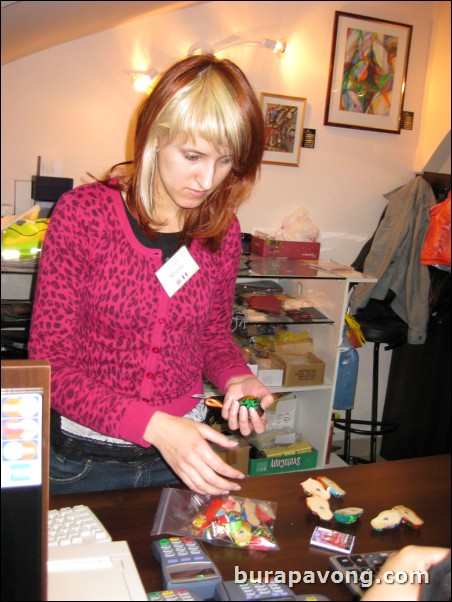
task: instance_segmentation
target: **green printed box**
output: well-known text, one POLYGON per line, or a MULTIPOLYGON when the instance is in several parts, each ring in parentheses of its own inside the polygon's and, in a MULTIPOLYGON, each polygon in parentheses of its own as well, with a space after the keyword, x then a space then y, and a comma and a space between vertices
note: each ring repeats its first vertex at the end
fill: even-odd
POLYGON ((318 451, 314 449, 311 451, 292 455, 276 457, 272 457, 250 458, 248 466, 248 475, 255 476, 292 472, 315 468, 317 465, 318 451))

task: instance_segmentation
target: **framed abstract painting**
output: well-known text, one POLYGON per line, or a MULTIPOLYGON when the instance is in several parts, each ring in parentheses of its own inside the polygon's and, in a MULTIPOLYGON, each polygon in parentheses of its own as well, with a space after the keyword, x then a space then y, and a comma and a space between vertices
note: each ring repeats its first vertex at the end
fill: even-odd
POLYGON ((261 102, 265 123, 265 149, 262 163, 298 166, 300 162, 300 158, 306 103, 306 99, 302 98, 265 93, 261 93, 261 102))
POLYGON ((401 122, 412 31, 413 26, 364 16, 336 11, 334 25, 328 85, 324 119, 324 125, 352 128, 399 134, 401 129, 401 122))

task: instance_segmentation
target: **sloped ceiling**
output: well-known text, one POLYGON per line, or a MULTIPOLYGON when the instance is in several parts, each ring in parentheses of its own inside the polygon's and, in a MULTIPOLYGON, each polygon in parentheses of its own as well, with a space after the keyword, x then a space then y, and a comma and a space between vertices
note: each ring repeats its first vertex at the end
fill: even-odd
POLYGON ((36 52, 88 35, 114 27, 147 14, 177 10, 190 5, 201 4, 206 2, 188 1, 19 1, 13 2, 1 1, 1 61, 4 65, 36 52))

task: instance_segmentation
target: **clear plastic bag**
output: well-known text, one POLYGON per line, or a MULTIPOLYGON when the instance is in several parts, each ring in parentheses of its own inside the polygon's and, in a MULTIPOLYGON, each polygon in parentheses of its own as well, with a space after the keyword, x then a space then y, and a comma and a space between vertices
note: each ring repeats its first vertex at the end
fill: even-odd
POLYGON ((221 496, 201 495, 188 490, 183 490, 172 488, 165 488, 162 492, 157 512, 151 532, 152 536, 167 535, 189 536, 217 545, 267 551, 280 550, 273 533, 276 513, 276 503, 272 502, 229 495, 221 496))

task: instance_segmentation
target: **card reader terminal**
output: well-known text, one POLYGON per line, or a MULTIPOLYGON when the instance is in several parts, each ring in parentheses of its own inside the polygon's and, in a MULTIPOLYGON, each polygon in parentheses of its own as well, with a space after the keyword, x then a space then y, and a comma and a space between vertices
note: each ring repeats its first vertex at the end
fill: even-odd
POLYGON ((171 537, 152 541, 153 554, 160 563, 164 588, 171 590, 187 589, 205 599, 213 597, 217 586, 222 580, 219 570, 206 553, 199 542, 190 537, 171 537))

